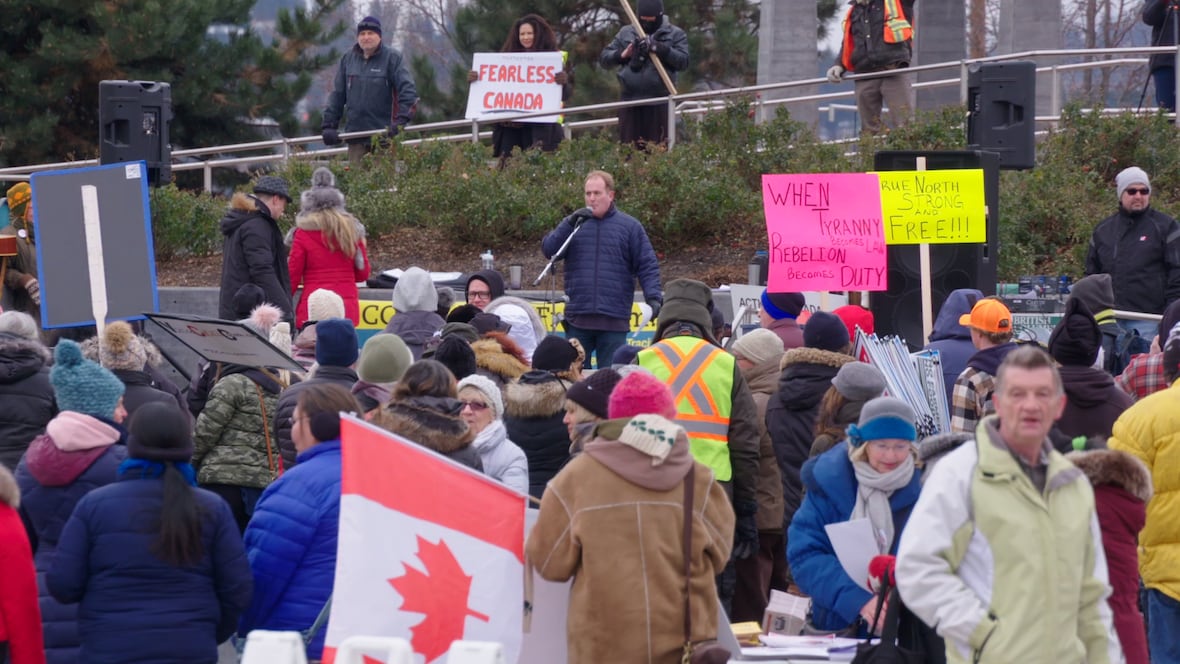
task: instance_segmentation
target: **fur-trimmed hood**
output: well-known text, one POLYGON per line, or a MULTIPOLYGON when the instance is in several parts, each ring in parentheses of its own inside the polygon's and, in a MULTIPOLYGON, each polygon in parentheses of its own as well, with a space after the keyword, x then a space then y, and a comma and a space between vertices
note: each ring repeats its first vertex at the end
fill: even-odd
POLYGON ((50 351, 37 340, 31 340, 7 334, 0 334, 0 383, 14 383, 36 373, 50 363, 51 357, 50 351))
POLYGON ((1096 450, 1071 452, 1065 457, 1083 471, 1093 486, 1112 485, 1123 489, 1146 503, 1150 500, 1153 494, 1153 488, 1150 470, 1138 459, 1124 451, 1109 449, 1094 449, 1096 450))
POLYGON ((843 365, 856 360, 851 355, 813 348, 804 347, 791 349, 785 352, 779 364, 780 371, 793 364, 813 364, 833 367, 837 369, 843 365))
POLYGON ((19 487, 11 471, 0 463, 0 503, 7 505, 14 509, 18 508, 20 503, 20 492, 19 487))
POLYGON ((430 449, 443 454, 453 453, 469 446, 474 441, 474 434, 458 414, 457 400, 437 397, 409 397, 389 404, 375 415, 373 423, 430 449))
POLYGON ((489 333, 486 337, 470 344, 475 355, 477 367, 484 369, 500 377, 507 382, 514 381, 529 370, 529 366, 519 355, 519 349, 512 340, 505 337, 503 333, 489 333), (517 351, 515 354, 511 353, 513 349, 517 351))
POLYGON ((564 410, 566 393, 570 384, 546 372, 533 371, 523 375, 520 379, 507 385, 505 389, 505 416, 523 419, 549 417, 564 410))

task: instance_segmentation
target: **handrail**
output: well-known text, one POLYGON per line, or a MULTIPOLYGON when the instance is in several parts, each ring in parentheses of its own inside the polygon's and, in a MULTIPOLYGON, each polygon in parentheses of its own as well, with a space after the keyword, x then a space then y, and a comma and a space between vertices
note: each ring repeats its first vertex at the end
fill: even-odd
MULTIPOLYGON (((1037 74, 1051 74, 1052 86, 1049 113, 1034 116, 1036 121, 1054 124, 1059 120, 1061 109, 1061 74, 1093 68, 1144 64, 1146 55, 1171 54, 1180 62, 1180 47, 1161 46, 1157 47, 1115 47, 1084 49, 1043 49, 913 66, 906 70, 907 74, 958 69, 958 76, 911 83, 915 90, 959 85, 961 102, 966 103, 966 75, 973 64, 1044 58, 1081 57, 1085 61, 1036 67, 1037 74)), ((766 98, 763 93, 789 91, 827 83, 825 77, 796 80, 678 94, 666 97, 599 103, 562 109, 562 115, 569 116, 606 113, 624 108, 662 103, 667 105, 671 128, 677 116, 702 114, 724 106, 724 100, 738 95, 757 98, 757 117, 763 120, 766 108, 784 104, 816 103, 818 111, 831 113, 850 107, 840 103, 827 103, 853 98, 851 90, 766 98)), ((206 190, 212 190, 212 169, 257 164, 296 158, 322 159, 346 153, 345 147, 304 148, 322 142, 319 135, 311 135, 214 146, 172 150, 172 171, 204 170, 206 190), (265 154, 249 156, 218 156, 231 153, 270 150, 265 154)), ((484 127, 491 123, 460 119, 405 126, 406 136, 402 143, 412 145, 432 141, 478 141, 491 135, 484 127), (455 133, 427 136, 423 134, 454 131, 455 133)), ((97 165, 98 159, 0 168, 0 181, 26 180, 34 172, 97 165)), ((565 133, 616 124, 617 117, 600 117, 564 123, 565 133)), ((342 133, 341 139, 364 138, 384 133, 379 130, 342 133)), ((846 75, 845 80, 859 80, 891 75, 897 72, 846 75)), ((523 119, 556 115, 551 111, 537 111, 513 116, 523 119)), ((675 148, 675 132, 669 132, 668 149, 675 148)), ((1174 114, 1176 123, 1180 126, 1180 114, 1174 114)))

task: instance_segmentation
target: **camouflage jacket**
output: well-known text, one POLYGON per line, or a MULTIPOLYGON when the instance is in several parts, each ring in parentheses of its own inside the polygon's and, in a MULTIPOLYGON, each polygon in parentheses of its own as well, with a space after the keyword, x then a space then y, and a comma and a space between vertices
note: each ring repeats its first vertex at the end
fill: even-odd
POLYGON ((213 386, 207 402, 196 423, 192 463, 197 470, 199 484, 224 484, 246 487, 265 488, 278 474, 281 464, 279 449, 273 440, 269 442, 269 456, 267 433, 269 419, 277 410, 278 395, 260 387, 246 374, 236 373, 224 377, 213 386))

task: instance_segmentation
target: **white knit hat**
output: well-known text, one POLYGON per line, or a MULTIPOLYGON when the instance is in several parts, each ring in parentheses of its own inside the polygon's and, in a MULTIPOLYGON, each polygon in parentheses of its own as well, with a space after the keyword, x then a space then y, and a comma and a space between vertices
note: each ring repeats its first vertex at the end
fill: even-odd
POLYGON ((307 320, 316 322, 333 318, 345 318, 344 304, 341 296, 333 291, 321 288, 314 291, 308 297, 308 315, 307 320))
POLYGON ((777 334, 770 330, 762 328, 758 328, 742 335, 732 345, 732 351, 734 355, 745 359, 757 366, 773 358, 781 358, 784 352, 784 342, 777 334))
POLYGON ((504 411, 503 399, 499 388, 493 381, 486 377, 478 374, 472 374, 459 381, 457 387, 460 392, 465 387, 470 387, 479 391, 484 394, 486 399, 493 410, 494 415, 498 419, 502 418, 504 411))

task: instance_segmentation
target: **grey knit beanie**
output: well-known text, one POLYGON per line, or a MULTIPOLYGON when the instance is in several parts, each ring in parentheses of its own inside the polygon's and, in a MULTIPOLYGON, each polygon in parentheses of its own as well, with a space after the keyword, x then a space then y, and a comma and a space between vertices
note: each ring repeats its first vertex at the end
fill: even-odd
POLYGON ((832 380, 832 386, 849 401, 858 401, 863 402, 881 396, 887 386, 883 375, 879 369, 869 364, 857 361, 844 364, 832 380))
POLYGON ((1142 169, 1133 165, 1121 171, 1116 177, 1117 195, 1120 201, 1124 191, 1128 187, 1134 184, 1141 184, 1150 188, 1149 178, 1146 172, 1142 169))

